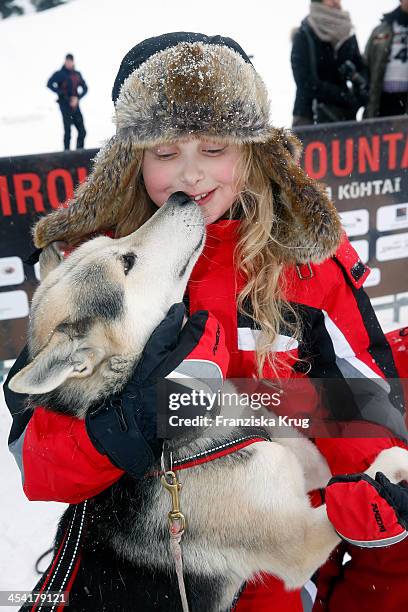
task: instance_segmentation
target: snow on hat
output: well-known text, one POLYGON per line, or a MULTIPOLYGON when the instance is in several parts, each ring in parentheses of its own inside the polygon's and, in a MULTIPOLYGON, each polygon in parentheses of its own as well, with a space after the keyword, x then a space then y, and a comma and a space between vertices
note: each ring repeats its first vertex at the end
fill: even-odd
POLYGON ((208 36, 204 34, 192 32, 173 32, 147 39, 133 47, 123 58, 112 89, 112 100, 115 103, 119 95, 121 86, 126 78, 153 55, 164 50, 177 45, 182 42, 194 43, 198 42, 215 45, 225 46, 237 52, 247 63, 251 63, 250 58, 238 43, 232 39, 218 35, 214 36, 208 36))
POLYGON ((337 212, 327 198, 324 188, 308 178, 297 163, 301 149, 299 141, 290 132, 273 128, 269 121, 269 101, 265 85, 241 47, 232 39, 195 33, 177 32, 148 39, 135 46, 123 59, 112 92, 115 108, 116 133, 102 148, 95 159, 93 169, 86 181, 78 187, 69 207, 55 211, 39 221, 33 230, 36 247, 43 247, 56 240, 64 240, 73 244, 85 235, 115 227, 118 218, 123 195, 131 177, 140 162, 144 148, 160 143, 191 137, 215 138, 222 141, 240 144, 249 143, 260 148, 259 154, 264 172, 282 193, 285 204, 279 207, 285 223, 280 224, 283 233, 276 238, 288 247, 282 249, 282 261, 297 262, 322 261, 335 251, 340 239, 341 230, 337 212))

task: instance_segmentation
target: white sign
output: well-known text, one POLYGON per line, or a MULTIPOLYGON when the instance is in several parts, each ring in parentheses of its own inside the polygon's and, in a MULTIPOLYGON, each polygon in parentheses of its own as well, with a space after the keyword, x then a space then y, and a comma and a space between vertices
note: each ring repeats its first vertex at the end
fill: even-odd
POLYGON ((371 268, 370 274, 369 275, 363 285, 365 287, 371 287, 379 285, 381 281, 381 270, 378 268, 371 268))
POLYGON ((346 233, 349 237, 353 236, 364 235, 368 233, 369 229, 369 211, 366 209, 358 209, 339 213, 341 220, 342 225, 346 233))
POLYGON ((29 306, 27 294, 21 290, 9 292, 0 292, 0 320, 11 320, 19 318, 27 317, 29 313, 29 306))
POLYGON ((376 257, 378 261, 386 261, 408 257, 408 233, 402 233, 378 238, 376 245, 376 257))
POLYGON ((361 261, 366 264, 369 258, 369 244, 368 240, 356 240, 350 242, 353 247, 357 252, 361 261))
POLYGON ((12 257, 6 257, 0 258, 0 286, 5 286, 16 285, 20 284, 24 282, 24 272, 23 263, 20 257, 14 256, 12 257))
POLYGON ((39 262, 38 262, 34 264, 34 267, 35 275, 38 281, 42 280, 41 279, 40 274, 40 266, 39 262))
POLYGON ((408 227, 408 203, 402 203, 404 204, 389 205, 380 207, 377 211, 377 228, 380 232, 391 230, 406 228, 408 227))

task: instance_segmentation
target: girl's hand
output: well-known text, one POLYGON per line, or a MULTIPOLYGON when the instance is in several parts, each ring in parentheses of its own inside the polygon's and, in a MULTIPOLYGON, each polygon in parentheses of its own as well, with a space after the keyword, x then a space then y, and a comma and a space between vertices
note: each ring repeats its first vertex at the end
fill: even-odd
POLYGON ((209 378, 220 387, 228 365, 229 358, 225 345, 224 334, 217 320, 206 311, 199 311, 190 316, 183 327, 185 308, 181 302, 172 306, 167 315, 151 335, 129 381, 120 393, 107 399, 88 413, 86 417, 87 432, 96 449, 101 453, 107 455, 114 464, 136 478, 142 478, 160 455, 163 441, 157 437, 157 411, 159 407, 159 401, 165 403, 162 407, 163 415, 167 414, 170 389, 184 395, 191 392, 191 387, 183 385, 183 379, 176 379, 177 368, 183 364, 183 377, 207 382, 209 378), (159 392, 158 383, 166 377, 170 379, 163 394, 159 392))
POLYGON ((376 547, 389 546, 403 540, 408 534, 408 484, 404 481, 399 484, 394 484, 381 472, 377 472, 374 479, 364 473, 344 476, 336 476, 329 481, 325 491, 325 498, 327 514, 332 525, 343 540, 360 547, 376 547))

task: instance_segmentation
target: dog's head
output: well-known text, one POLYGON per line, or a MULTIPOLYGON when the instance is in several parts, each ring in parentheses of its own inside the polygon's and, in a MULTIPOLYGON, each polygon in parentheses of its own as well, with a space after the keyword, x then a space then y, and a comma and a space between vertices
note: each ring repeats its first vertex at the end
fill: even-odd
POLYGON ((32 361, 10 380, 10 388, 16 392, 39 395, 51 393, 66 411, 70 402, 77 406, 77 400, 84 409, 101 396, 110 394, 125 383, 128 375, 153 330, 164 317, 172 304, 182 300, 190 273, 203 248, 205 235, 205 227, 199 206, 182 193, 174 195, 150 220, 134 233, 122 239, 98 237, 83 244, 62 262, 55 248, 50 247, 44 255, 43 268, 46 275, 34 296, 31 310, 29 346, 32 361))

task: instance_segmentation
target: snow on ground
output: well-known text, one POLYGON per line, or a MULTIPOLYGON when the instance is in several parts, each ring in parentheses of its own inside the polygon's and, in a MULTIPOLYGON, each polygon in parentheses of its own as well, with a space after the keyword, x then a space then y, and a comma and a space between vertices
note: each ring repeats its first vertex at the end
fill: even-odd
MULTIPOLYGON (((50 74, 60 67, 67 52, 72 52, 89 86, 89 93, 83 100, 82 107, 88 132, 87 147, 98 147, 112 132, 110 90, 121 59, 125 52, 142 39, 168 31, 188 30, 230 36, 237 39, 247 52, 254 55, 254 64, 266 81, 272 100, 271 113, 275 125, 290 125, 294 91, 289 59, 291 30, 298 25, 307 12, 308 0, 262 1, 253 4, 257 9, 251 11, 247 0, 208 0, 200 5, 192 4, 190 0, 180 0, 176 3, 158 0, 143 4, 143 11, 135 0, 76 0, 66 5, 41 13, 34 13, 0 22, 0 81, 3 87, 0 102, 0 157, 60 150, 62 138, 61 118, 53 94, 44 87, 50 74)), ((0 481, 2 485, 2 501, 0 507, 0 589, 32 589, 38 578, 34 571, 35 559, 51 545, 58 518, 63 512, 64 504, 28 502, 22 492, 19 473, 14 460, 7 450, 7 438, 11 420, 1 397, 0 404, 0 481)), ((343 6, 351 12, 362 48, 382 12, 393 10, 398 0, 343 0, 343 6)), ((385 330, 396 327, 391 311, 380 315, 385 330)), ((1 608, 6 612, 16 608, 1 608)), ((403 314, 408 322, 408 313, 403 314)))
MULTIPOLYGON (((7 449, 7 441, 11 420, 1 391, 0 398, 0 479, 2 490, 2 496, 0 508, 0 590, 32 590, 39 578, 34 569, 37 558, 51 546, 56 529, 58 520, 65 508, 65 504, 44 502, 29 502, 22 491, 20 474, 14 459, 7 449)), ((7 612, 16 611, 15 607, 1 607, 2 611, 7 612)), ((40 566, 45 569, 46 561, 40 566)))

